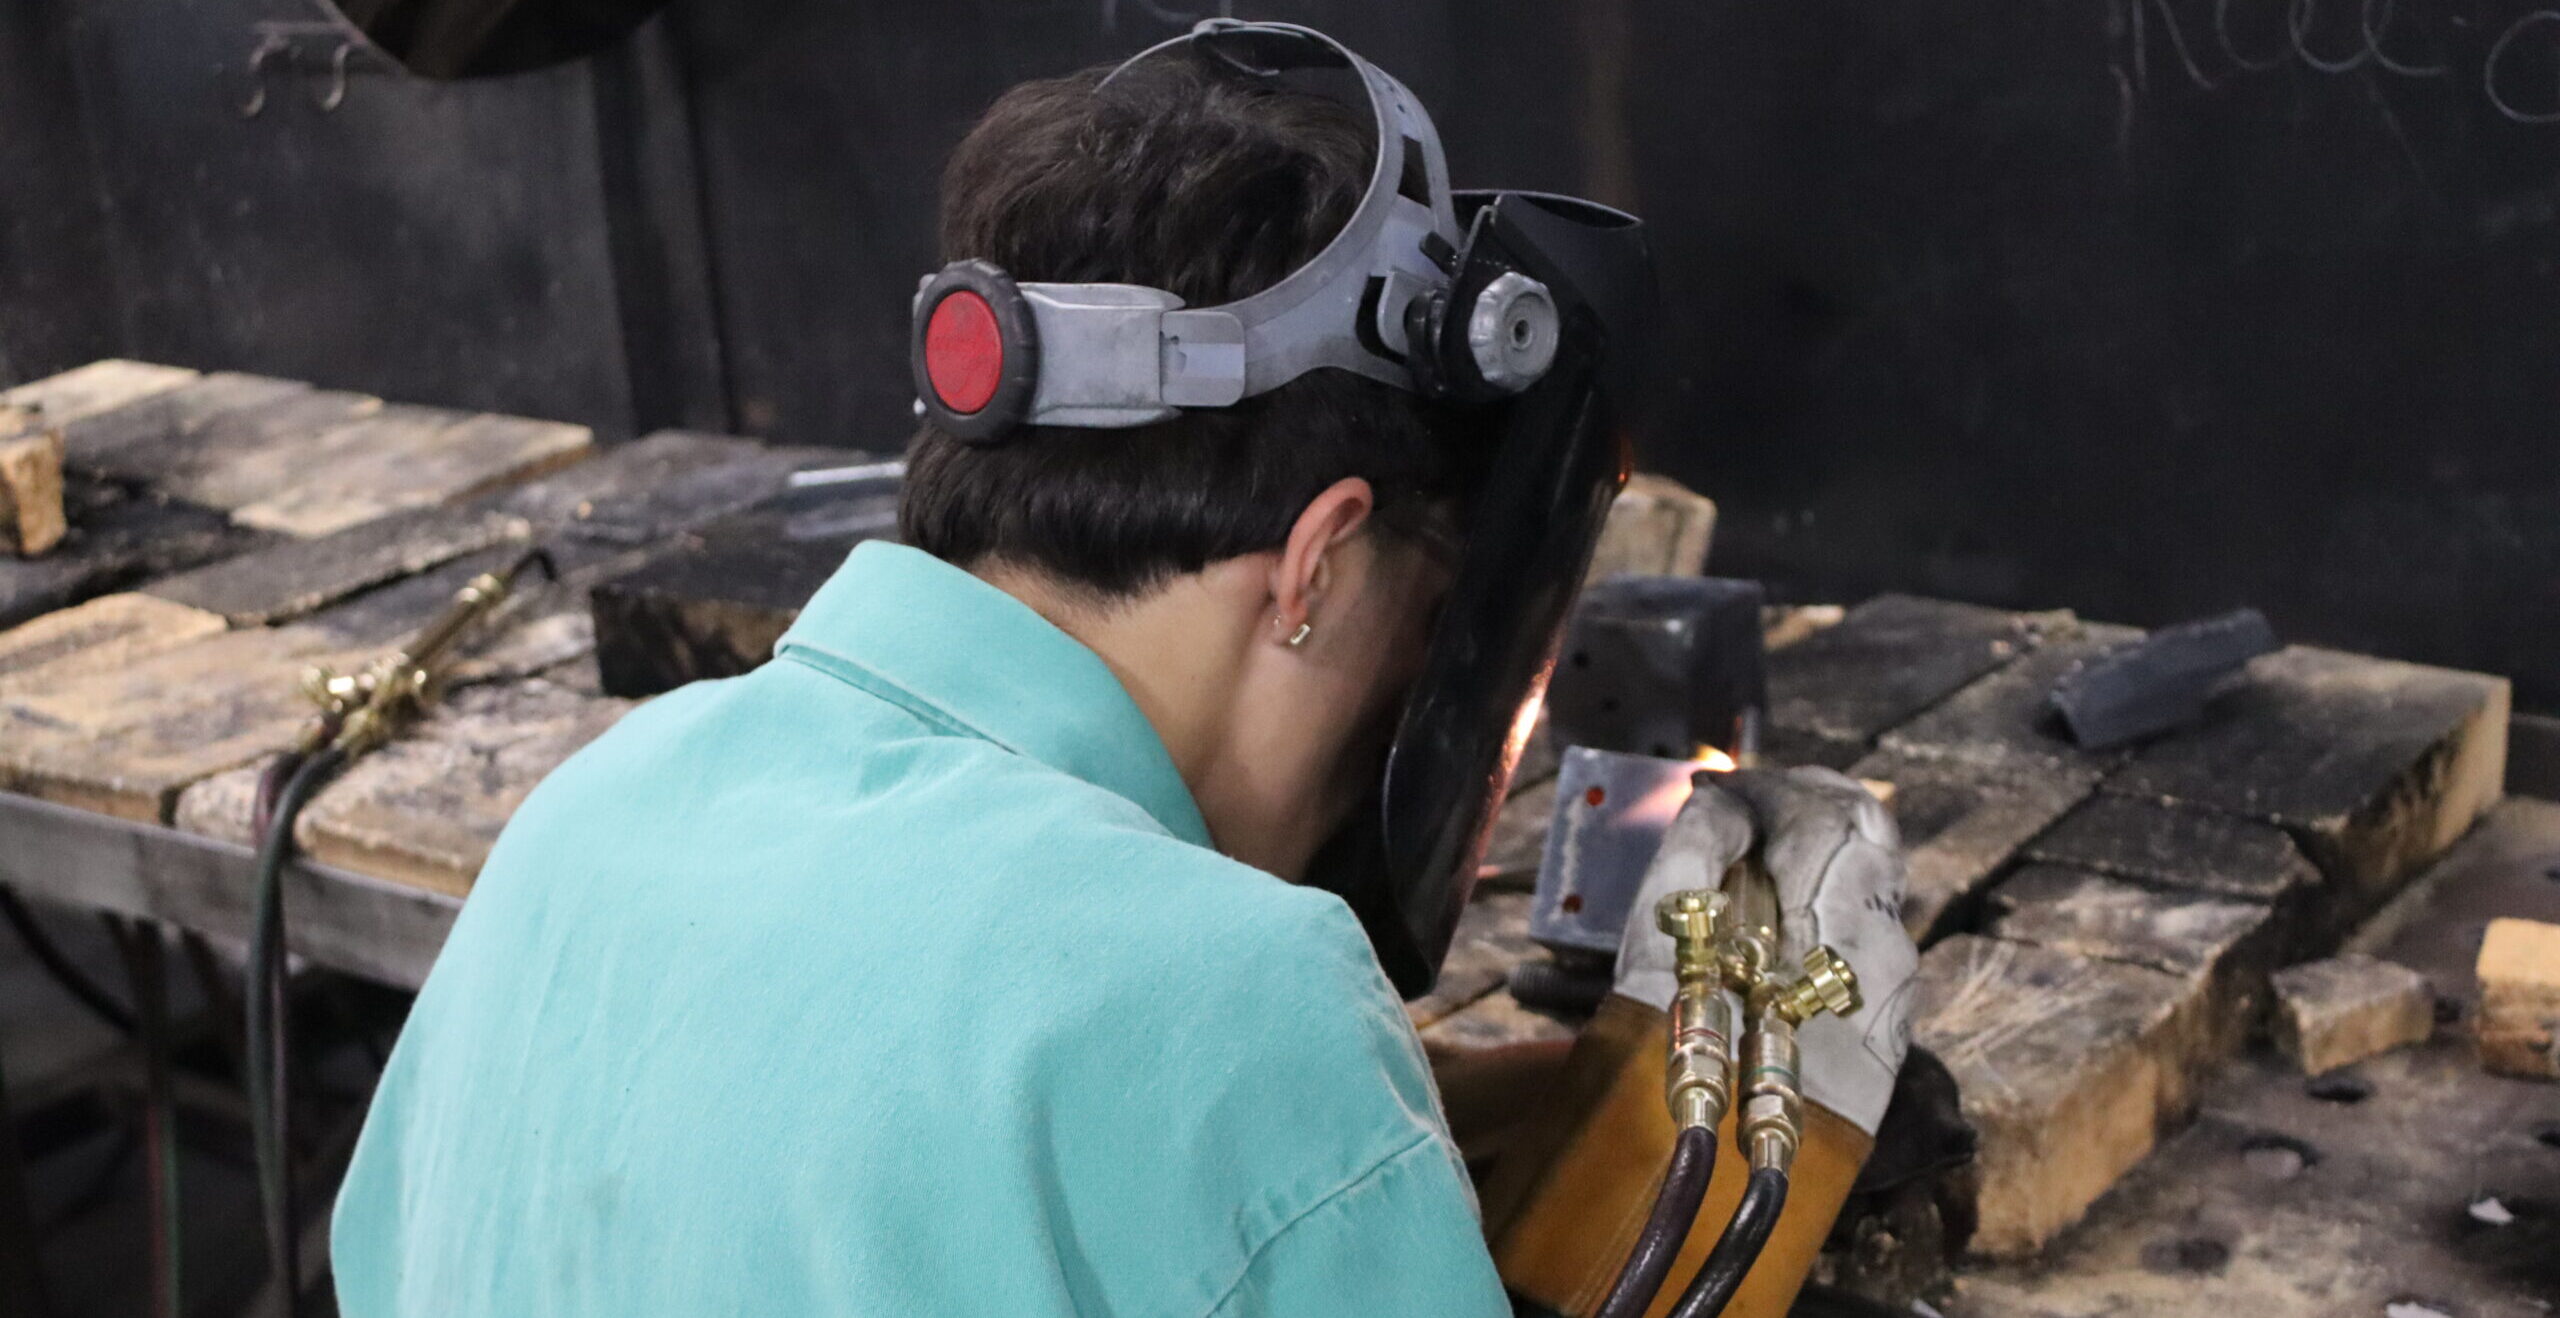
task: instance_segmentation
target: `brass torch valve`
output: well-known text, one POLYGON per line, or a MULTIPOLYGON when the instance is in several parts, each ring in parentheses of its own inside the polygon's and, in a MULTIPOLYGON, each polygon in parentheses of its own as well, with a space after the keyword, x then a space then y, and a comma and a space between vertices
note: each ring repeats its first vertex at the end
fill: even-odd
POLYGON ((1746 1003, 1746 1029, 1742 1043, 1742 1107, 1737 1136, 1755 1168, 1789 1169, 1802 1136, 1800 1060, 1795 1027, 1825 1010, 1845 1016, 1858 1010, 1861 1002, 1853 969, 1829 947, 1816 945, 1803 956, 1801 974, 1783 977, 1778 965, 1780 905, 1774 882, 1756 852, 1737 859, 1724 876, 1723 890, 1736 917, 1723 936, 1727 948, 1719 959, 1727 985, 1746 1003))
POLYGON ((401 648, 380 656, 355 674, 339 674, 316 664, 302 675, 302 690, 320 707, 321 717, 305 741, 316 742, 305 749, 334 746, 354 756, 382 745, 432 700, 441 675, 440 663, 470 628, 500 607, 525 569, 539 565, 547 576, 557 576, 548 553, 535 548, 505 569, 477 574, 457 592, 448 608, 401 648))
POLYGON ((1717 922, 1728 901, 1721 892, 1686 890, 1666 895, 1656 907, 1657 926, 1675 941, 1677 987, 1670 1013, 1670 1049, 1666 1078, 1666 1098, 1673 1117, 1682 1127, 1716 1128, 1730 1105, 1732 1088, 1731 1057, 1734 1011, 1722 981, 1717 922))

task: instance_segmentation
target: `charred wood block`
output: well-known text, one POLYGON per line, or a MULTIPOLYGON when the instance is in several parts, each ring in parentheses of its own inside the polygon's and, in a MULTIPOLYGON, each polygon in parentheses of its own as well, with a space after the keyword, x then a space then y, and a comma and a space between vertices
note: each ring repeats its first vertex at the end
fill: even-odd
POLYGON ((553 676, 579 663, 591 669, 594 645, 591 614, 565 594, 547 607, 533 607, 519 615, 493 619, 490 627, 460 652, 446 677, 451 687, 510 682, 539 675, 565 689, 587 694, 601 694, 600 688, 581 677, 563 678, 553 676))
POLYGON ((38 687, 124 664, 224 631, 227 623, 220 615, 140 594, 127 593, 101 597, 39 617, 0 634, 0 690, 13 685, 38 687))
POLYGON ((2245 949, 2255 954, 2255 977, 2262 984, 2272 970, 2263 941, 2270 914, 2264 904, 2196 892, 2158 889, 2093 872, 2055 865, 2030 864, 2005 879, 1992 894, 1993 924, 1989 931, 1996 936, 2041 944, 2079 955, 2127 962, 2186 977, 2219 970, 2245 949))
POLYGON ((822 496, 786 495, 714 523, 688 538, 692 541, 592 591, 599 671, 608 694, 642 698, 696 680, 739 675, 763 663, 801 608, 861 540, 894 535, 897 497, 893 480, 868 491, 846 490, 822 496))
POLYGON ((2272 977, 2276 1008, 2271 1031, 2277 1049, 2309 1075, 2319 1075, 2398 1047, 2426 1042, 2433 1032, 2435 997, 2427 978, 2405 967, 2357 953, 2286 967, 2272 977))
POLYGON ((1919 759, 1880 751, 1851 767, 1850 776, 1892 786, 1887 802, 1902 834, 1908 869, 1903 915, 1905 926, 1923 946, 1971 923, 1992 880, 2008 865, 2021 847, 2090 795, 2100 779, 2094 770, 2056 768, 2042 773, 2018 774, 1990 771, 1954 761, 1919 759))
POLYGON ((446 504, 514 485, 580 461, 594 449, 588 427, 504 415, 467 413, 427 407, 393 405, 325 431, 282 477, 267 482, 263 496, 236 506, 235 521, 308 539, 329 534, 396 512, 446 504))
POLYGON ((2481 1063, 2490 1071, 2526 1078, 2560 1080, 2560 925, 2503 917, 2489 922, 2475 967, 2481 989, 2478 1042, 2481 1063))
POLYGON ((41 614, 165 574, 224 559, 271 542, 271 535, 235 527, 217 511, 132 493, 115 486, 73 476, 65 483, 69 534, 52 552, 36 560, 0 555, 0 627, 12 626, 41 614))
POLYGON ((2170 1112, 2184 1112, 2198 1086, 2242 1047, 2267 1007, 2269 979, 2282 950, 2271 911, 2265 904, 2189 891, 2157 889, 2088 871, 2048 865, 2027 865, 2005 880, 1991 893, 1989 934, 2081 956, 2141 966, 2191 981, 2201 995, 2194 1004, 2198 1028, 2179 1037, 2193 1050, 2178 1058, 2163 1100, 2170 1112))
POLYGON ((0 550, 28 557, 44 554, 59 544, 67 532, 63 475, 64 444, 59 430, 32 428, 32 412, 0 408, 0 550))
POLYGON ((2250 819, 2100 793, 2080 804, 2021 850, 2024 859, 2092 870, 2155 886, 2215 894, 2263 904, 2271 910, 2279 961, 2332 946, 2344 928, 2319 926, 2321 877, 2283 829, 2250 819))
POLYGON ((63 373, 0 391, 0 406, 27 408, 41 413, 47 425, 61 427, 200 379, 195 370, 120 359, 104 359, 63 373))
POLYGON ((768 446, 738 437, 669 430, 657 432, 492 500, 491 506, 526 519, 547 539, 559 534, 627 547, 656 548, 681 531, 757 504, 782 490, 792 473, 812 466, 863 461, 867 455, 848 451, 768 446))
POLYGON ((2086 623, 2063 626, 2024 656, 1977 679, 1917 717, 1883 734, 1881 748, 1912 758, 1950 760, 2018 773, 2058 769, 2105 771, 2121 762, 2123 755, 2086 750, 2071 741, 2049 705, 2054 682, 2087 659, 2141 638, 2139 629, 2086 623))
POLYGON ((1701 572, 1710 547, 1717 514, 1715 503, 1669 478, 1651 473, 1637 473, 1612 503, 1585 582, 1595 583, 1617 574, 1694 576, 1701 572))
MULTIPOLYGON (((663 432, 484 501, 479 516, 526 517, 560 575, 552 581, 530 571, 519 576, 513 596, 465 640, 451 671, 451 680, 468 683, 524 676, 591 656, 595 637, 587 597, 590 587, 636 568, 687 526, 779 488, 793 467, 812 460, 813 450, 776 450, 739 439, 663 432)), ((396 643, 443 612, 459 589, 478 573, 503 567, 522 556, 523 545, 511 542, 454 559, 347 599, 311 616, 309 621, 351 642, 378 646, 396 643)))
POLYGON ((298 824, 297 838, 305 852, 322 863, 456 895, 466 894, 503 826, 539 781, 620 718, 631 706, 627 701, 585 696, 536 680, 459 690, 400 738, 359 761, 312 801, 298 824))
POLYGON ((2272 628, 2256 609, 2245 610, 2170 627, 2077 664, 2054 683, 2050 703, 2077 744, 2093 750, 2105 750, 2165 732, 2201 717, 2209 694, 2248 661, 2278 648, 2272 628))
POLYGON ((2285 827, 2328 879, 2338 928, 2371 912, 2410 875, 2446 850, 2502 793, 2511 696, 2505 679, 2302 647, 2292 647, 2254 662, 2243 680, 2213 702, 2202 722, 2153 742, 2104 785, 2106 791, 2265 820, 2285 827))
POLYGON ((165 822, 182 788, 285 748, 309 722, 313 710, 297 684, 302 669, 317 662, 344 670, 371 657, 371 650, 342 648, 317 628, 290 627, 238 630, 190 642, 111 667, 84 666, 77 674, 39 686, 16 684, 0 687, 0 787, 92 811, 148 822, 165 822))
POLYGON ((2029 859, 2080 867, 2156 884, 2225 895, 2277 905, 2318 883, 2318 874, 2283 829, 2243 818, 2102 793, 2081 804, 2024 850, 2029 859))
POLYGON ((806 553, 787 547, 730 541, 668 556, 594 589, 591 595, 600 677, 608 694, 644 698, 691 682, 745 674, 765 662, 808 598, 842 559, 842 553, 806 553))
POLYGON ((240 766, 210 775, 180 789, 170 813, 170 825, 182 831, 250 847, 260 845, 253 824, 254 801, 259 781, 273 757, 268 753, 240 766))
POLYGON ((291 541, 150 584, 146 593, 222 614, 236 625, 259 625, 297 618, 368 589, 506 542, 523 543, 530 531, 523 519, 488 511, 466 516, 444 509, 421 509, 385 517, 319 539, 291 541))
POLYGON ((1487 996, 1506 981, 1512 969, 1537 952, 1528 935, 1528 899, 1526 893, 1489 893, 1473 901, 1462 913, 1438 979, 1429 995, 1405 1003, 1407 1014, 1417 1029, 1424 1028, 1487 996))
POLYGON ((67 446, 67 461, 74 470, 90 475, 106 475, 121 467, 148 462, 148 455, 183 446, 188 435, 219 417, 257 409, 312 391, 312 386, 301 382, 225 372, 198 376, 172 388, 153 392, 62 424, 67 446))
POLYGON ((2120 961, 2083 957, 2038 945, 1966 934, 1950 938, 1924 953, 1914 983, 1914 1042, 1936 1053, 1956 1080, 1964 1116, 1977 1132, 1977 1155, 1967 1179, 1976 1215, 1972 1249, 1993 1257, 2027 1255, 2069 1224, 2154 1146, 2163 1111, 2176 1102, 2201 995, 2195 981, 2120 961))
POLYGON ((1775 761, 1844 768, 1866 753, 1878 738, 2032 647, 2038 638, 2037 620, 1989 608, 1888 594, 1855 607, 1839 622, 1769 655, 1766 749, 1775 761))
MULTIPOLYGON (((298 619, 346 645, 385 648, 401 643, 450 610, 459 592, 481 573, 502 571, 526 555, 527 547, 522 541, 507 540, 392 579, 387 582, 343 597, 298 619)), ((503 626, 503 620, 522 611, 528 596, 540 593, 543 585, 537 570, 529 570, 518 579, 518 591, 496 611, 457 642, 464 649, 503 626)))
POLYGON ((376 397, 334 391, 304 390, 261 405, 218 414, 167 442, 122 448, 91 464, 95 473, 136 483, 173 497, 228 510, 255 504, 287 488, 299 473, 351 450, 364 434, 351 424, 379 416, 386 405, 376 397))
POLYGON ((255 415, 317 392, 304 382, 220 371, 65 424, 68 461, 77 471, 103 477, 144 481, 184 469, 199 437, 209 427, 255 415))

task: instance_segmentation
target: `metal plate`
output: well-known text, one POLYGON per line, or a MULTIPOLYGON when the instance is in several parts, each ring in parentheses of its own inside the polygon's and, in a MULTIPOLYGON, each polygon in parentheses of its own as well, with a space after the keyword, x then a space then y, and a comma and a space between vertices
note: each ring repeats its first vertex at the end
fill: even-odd
POLYGON ((1701 767, 1695 762, 1574 747, 1564 753, 1559 774, 1556 810, 1536 884, 1529 929, 1534 940, 1561 951, 1615 956, 1629 911, 1662 836, 1691 791, 1690 779, 1701 767))

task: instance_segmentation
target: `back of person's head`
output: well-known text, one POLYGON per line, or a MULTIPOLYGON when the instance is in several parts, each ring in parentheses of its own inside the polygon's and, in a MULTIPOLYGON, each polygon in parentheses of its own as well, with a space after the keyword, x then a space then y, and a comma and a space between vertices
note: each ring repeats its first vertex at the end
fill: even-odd
MULTIPOLYGON (((1003 94, 958 146, 944 174, 940 232, 943 259, 985 258, 1024 282, 1121 282, 1164 288, 1197 308, 1237 300, 1271 286, 1321 251, 1354 212, 1370 176, 1375 145, 1362 116, 1327 99, 1221 76, 1194 59, 1152 59, 1102 85, 1102 69, 1020 85, 1003 94)), ((968 445, 926 424, 913 442, 899 517, 902 539, 957 565, 1032 570, 1099 599, 1125 597, 1213 562, 1280 546, 1306 503, 1336 480, 1361 476, 1376 489, 1375 523, 1390 533, 1438 539, 1460 483, 1444 436, 1452 421, 1410 393, 1329 367, 1227 408, 1196 409, 1138 429, 1027 427, 996 446, 968 445)))

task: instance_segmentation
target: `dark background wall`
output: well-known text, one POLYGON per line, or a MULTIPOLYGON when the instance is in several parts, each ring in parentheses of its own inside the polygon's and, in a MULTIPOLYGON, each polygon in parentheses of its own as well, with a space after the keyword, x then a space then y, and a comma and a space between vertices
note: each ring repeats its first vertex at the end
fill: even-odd
MULTIPOLYGON (((2560 709, 2560 15, 2531 0, 2051 0, 2025 5, 1475 0, 1272 0, 1235 11, 1323 24, 1402 76, 1437 110, 1459 181, 1576 190, 1640 209, 1659 233, 1667 302, 1664 392, 1646 427, 1647 458, 1724 502, 1717 566, 1810 599, 1898 588, 2149 623, 2255 602, 2291 637, 2515 674, 2526 705, 2560 709)), ((573 417, 618 435, 669 423, 737 429, 793 442, 883 445, 905 433, 904 298, 929 264, 931 191, 940 159, 973 114, 1008 83, 1122 55, 1196 18, 1201 0, 681 0, 630 43, 588 63, 486 83, 419 84, 358 55, 332 108, 334 45, 303 0, 10 0, 0 30, 0 379, 28 378, 109 353, 298 376, 408 399, 573 417)))

